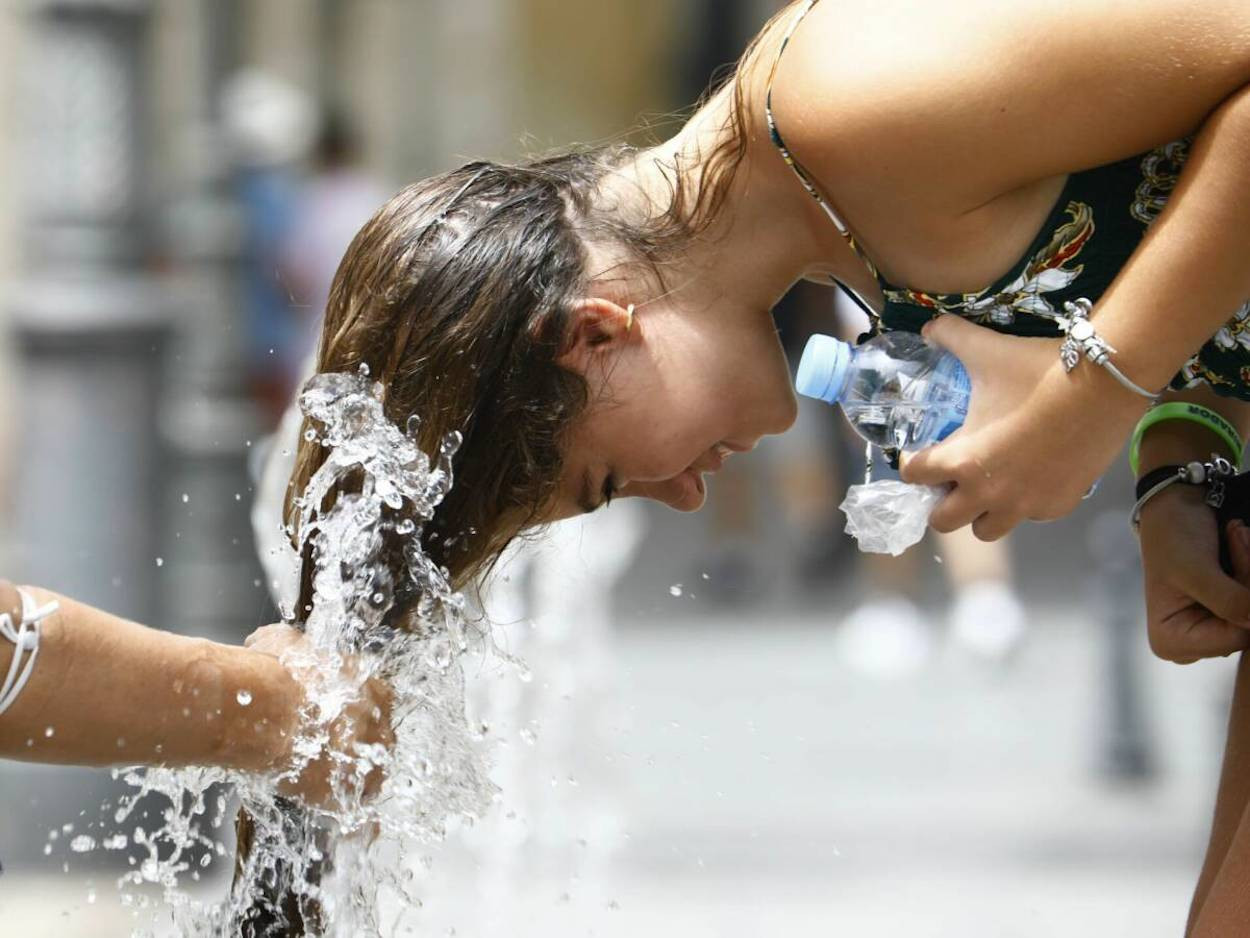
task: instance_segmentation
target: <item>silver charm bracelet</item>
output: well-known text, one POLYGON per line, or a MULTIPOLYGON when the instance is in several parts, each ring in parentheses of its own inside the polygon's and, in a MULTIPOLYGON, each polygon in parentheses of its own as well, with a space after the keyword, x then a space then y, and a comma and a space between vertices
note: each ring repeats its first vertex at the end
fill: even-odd
POLYGON ((1092 307, 1091 301, 1086 298, 1079 298, 1065 303, 1064 308, 1068 316, 1058 316, 1055 321, 1066 337, 1060 349, 1060 358, 1067 372, 1071 372, 1077 365, 1082 357, 1105 369, 1125 388, 1152 401, 1158 398, 1159 393, 1149 391, 1128 378, 1110 359, 1116 351, 1106 340, 1099 336, 1089 318, 1092 307))
POLYGON ((1225 501, 1225 483, 1235 475, 1235 470, 1230 461, 1214 454, 1209 462, 1195 461, 1182 465, 1160 467, 1143 476, 1137 483, 1137 498, 1130 515, 1130 523, 1135 532, 1139 528, 1141 512, 1147 503, 1165 489, 1175 484, 1206 486, 1205 503, 1214 509, 1219 509, 1225 501))

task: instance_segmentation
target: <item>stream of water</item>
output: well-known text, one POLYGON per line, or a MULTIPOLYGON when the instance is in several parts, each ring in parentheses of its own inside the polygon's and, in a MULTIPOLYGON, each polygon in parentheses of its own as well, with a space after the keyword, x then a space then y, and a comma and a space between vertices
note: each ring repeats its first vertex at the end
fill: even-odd
MULTIPOLYGON (((132 843, 147 855, 121 879, 126 900, 145 905, 144 884, 159 883, 179 934, 193 936, 238 935, 246 917, 274 888, 294 894, 302 907, 315 909, 327 936, 385 936, 412 927, 410 913, 421 905, 419 869, 431 843, 443 840, 449 825, 481 818, 497 795, 487 775, 485 726, 471 726, 465 712, 464 656, 496 653, 486 628, 466 614, 465 600, 450 587, 447 574, 422 551, 420 535, 452 484, 451 461, 460 437, 448 437, 433 461, 416 445, 416 417, 402 430, 384 417, 381 386, 361 373, 316 375, 306 386, 299 403, 312 424, 306 438, 325 447, 325 460, 302 494, 292 536, 302 557, 308 544, 315 563, 312 604, 303 610, 282 610, 289 621, 300 620, 308 640, 283 661, 306 683, 303 729, 293 743, 294 761, 284 773, 265 777, 209 768, 137 768, 118 772, 135 789, 114 812, 118 824, 152 792, 169 799, 159 827, 133 830, 132 843), (328 747, 333 725, 373 678, 386 681, 393 695, 394 746, 370 745, 339 753, 333 810, 294 809, 278 792, 328 747), (230 787, 255 823, 254 843, 230 894, 218 903, 193 899, 185 887, 200 878, 198 867, 227 852, 219 836, 229 823, 230 787), (365 778, 381 769, 381 789, 365 798, 365 778), (332 489, 340 494, 326 511, 321 508, 332 489)), ((83 850, 129 848, 122 834, 102 843, 82 844, 83 850)), ((239 705, 250 704, 250 691, 240 691, 239 705)))

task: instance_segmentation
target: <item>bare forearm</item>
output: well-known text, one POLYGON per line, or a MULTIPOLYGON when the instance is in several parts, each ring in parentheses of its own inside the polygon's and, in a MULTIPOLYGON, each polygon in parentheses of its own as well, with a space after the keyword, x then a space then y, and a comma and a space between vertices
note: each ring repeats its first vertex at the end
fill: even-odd
MULTIPOLYGON (((0 716, 0 756, 44 762, 93 765, 126 763, 207 764, 253 770, 271 767, 284 751, 284 735, 294 723, 299 687, 278 661, 269 655, 151 629, 42 590, 29 588, 40 603, 56 598, 61 608, 43 622, 39 656, 31 678, 10 709, 0 716)), ((0 640, 0 674, 7 668, 13 647, 0 640)), ((16 595, 0 590, 0 604, 11 603, 16 595)))
POLYGON ((1101 300, 1093 318, 1099 330, 1118 350, 1120 362, 1137 382, 1150 387, 1163 387, 1189 356, 1198 350, 1250 296, 1250 175, 1250 85, 1234 94, 1208 118, 1195 138, 1190 154, 1170 201, 1123 270, 1101 300))
POLYGON ((1243 655, 1238 670, 1224 757, 1208 848, 1192 902, 1186 936, 1208 936, 1238 934, 1246 919, 1245 897, 1247 883, 1250 879, 1250 818, 1246 817, 1247 803, 1250 798, 1250 660, 1243 655))

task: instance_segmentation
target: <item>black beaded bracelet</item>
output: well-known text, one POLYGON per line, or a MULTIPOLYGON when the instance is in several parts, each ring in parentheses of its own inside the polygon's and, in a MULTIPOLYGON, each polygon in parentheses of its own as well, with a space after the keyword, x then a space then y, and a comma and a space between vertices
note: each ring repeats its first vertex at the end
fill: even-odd
POLYGON ((1182 476, 1182 470, 1186 469, 1186 466, 1179 464, 1160 466, 1150 471, 1137 480, 1135 488, 1135 500, 1140 500, 1153 488, 1166 479, 1172 479, 1177 482, 1187 482, 1182 476))
POLYGON ((1135 489, 1135 501, 1129 521, 1135 530, 1139 525, 1141 511, 1147 502, 1166 488, 1174 484, 1181 484, 1205 486, 1207 490, 1205 500, 1208 505, 1217 509, 1223 504, 1226 481, 1234 475, 1232 464, 1225 458, 1213 455, 1212 460, 1206 463, 1195 461, 1186 464, 1161 466, 1147 473, 1137 481, 1135 489))

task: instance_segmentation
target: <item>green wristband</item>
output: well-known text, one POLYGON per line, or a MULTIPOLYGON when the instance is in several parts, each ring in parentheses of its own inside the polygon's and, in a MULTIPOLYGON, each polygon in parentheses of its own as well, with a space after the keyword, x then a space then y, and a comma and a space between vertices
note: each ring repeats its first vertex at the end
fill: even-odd
POLYGON ((1243 447, 1241 437, 1231 423, 1214 411, 1197 404, 1185 402, 1170 402, 1151 407, 1137 424, 1131 439, 1129 457, 1130 465, 1135 478, 1138 474, 1141 441, 1145 432, 1157 424, 1172 420, 1185 420, 1200 424, 1213 432, 1226 444, 1232 454, 1232 464, 1240 472, 1243 447))

